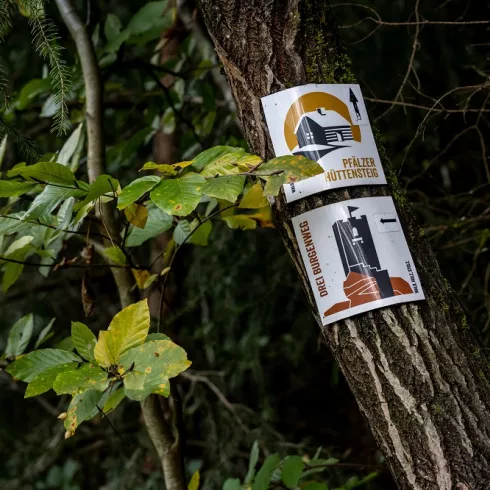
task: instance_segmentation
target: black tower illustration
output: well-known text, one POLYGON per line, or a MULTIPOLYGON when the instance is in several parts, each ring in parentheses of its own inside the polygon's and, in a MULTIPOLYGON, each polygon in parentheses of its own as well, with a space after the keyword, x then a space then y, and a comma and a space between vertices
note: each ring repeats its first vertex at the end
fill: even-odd
POLYGON ((395 295, 387 269, 381 269, 381 267, 378 256, 366 215, 362 215, 358 218, 352 216, 352 212, 359 208, 348 206, 350 217, 346 221, 340 220, 336 221, 333 226, 334 233, 346 277, 352 272, 371 277, 376 281, 382 298, 387 298, 395 295))
POLYGON ((350 87, 349 92, 349 97, 350 101, 353 105, 356 116, 358 121, 361 120, 361 116, 358 105, 358 100, 352 89, 350 87))

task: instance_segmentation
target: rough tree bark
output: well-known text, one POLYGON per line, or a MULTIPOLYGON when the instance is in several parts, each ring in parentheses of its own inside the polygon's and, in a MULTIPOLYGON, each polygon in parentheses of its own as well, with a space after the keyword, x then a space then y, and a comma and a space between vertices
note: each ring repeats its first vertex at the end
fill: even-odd
MULTIPOLYGON (((377 138, 378 147, 389 182, 389 186, 355 187, 322 193, 287 205, 282 197, 275 201, 274 210, 277 225, 303 284, 316 319, 321 324, 292 228, 291 218, 308 210, 347 199, 371 196, 393 195, 426 296, 426 301, 385 308, 360 315, 322 329, 323 334, 342 370, 400 488, 405 489, 473 490, 490 488, 490 393, 488 357, 473 336, 458 298, 440 272, 435 256, 415 221, 405 196, 400 189, 387 157, 377 138)), ((283 89, 308 83, 351 83, 356 81, 327 0, 200 0, 201 9, 231 87, 245 136, 254 152, 264 158, 273 157, 273 150, 261 109, 260 97, 283 89)))

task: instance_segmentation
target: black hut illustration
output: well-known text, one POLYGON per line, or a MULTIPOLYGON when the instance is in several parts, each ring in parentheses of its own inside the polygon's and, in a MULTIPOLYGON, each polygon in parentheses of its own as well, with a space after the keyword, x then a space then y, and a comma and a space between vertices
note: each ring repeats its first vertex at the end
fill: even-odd
POLYGON ((325 122, 334 118, 341 123, 345 121, 345 124, 339 124, 326 126, 321 124, 321 118, 315 118, 311 115, 305 115, 301 120, 296 131, 298 142, 300 148, 310 145, 329 145, 332 143, 336 143, 354 140, 351 125, 337 113, 333 111, 327 111, 323 108, 318 108, 316 112, 321 116, 325 117, 325 122))

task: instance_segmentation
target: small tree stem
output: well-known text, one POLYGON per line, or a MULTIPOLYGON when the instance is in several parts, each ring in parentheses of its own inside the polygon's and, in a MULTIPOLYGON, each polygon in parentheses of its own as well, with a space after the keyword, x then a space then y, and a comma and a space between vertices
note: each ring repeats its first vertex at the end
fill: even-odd
MULTIPOLYGON (((99 66, 92 41, 74 6, 73 0, 55 0, 61 15, 75 42, 82 68, 85 86, 88 153, 87 166, 89 182, 94 182, 96 178, 105 173, 105 150, 103 132, 103 120, 102 89, 99 66)), ((185 478, 180 460, 180 454, 178 440, 174 440, 172 433, 164 417, 155 395, 150 395, 141 405, 144 418, 148 432, 157 452, 163 471, 167 490, 186 490, 185 478)), ((134 286, 134 280, 129 269, 119 268, 112 269, 119 295, 121 304, 123 308, 136 301, 137 291, 134 286)), ((103 204, 98 207, 98 213, 102 221, 106 234, 119 240, 120 225, 110 204, 103 204)))

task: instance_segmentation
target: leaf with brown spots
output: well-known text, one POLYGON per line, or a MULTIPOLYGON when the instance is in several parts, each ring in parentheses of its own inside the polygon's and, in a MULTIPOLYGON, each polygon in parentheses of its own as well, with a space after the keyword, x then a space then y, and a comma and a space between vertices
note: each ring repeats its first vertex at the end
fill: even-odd
POLYGON ((202 187, 207 182, 205 178, 195 173, 188 173, 180 178, 164 180, 151 191, 150 196, 151 200, 160 208, 168 214, 178 216, 186 216, 192 212, 198 205, 202 195, 202 187))
POLYGON ((146 225, 148 217, 148 212, 147 208, 143 205, 135 203, 131 203, 131 204, 127 206, 124 210, 125 215, 128 222, 135 226, 139 228, 144 229, 146 225))
POLYGON ((120 363, 127 371, 134 362, 133 370, 124 377, 124 388, 126 396, 134 400, 142 401, 151 393, 168 396, 170 388, 168 379, 176 376, 189 367, 191 363, 187 358, 186 351, 169 340, 154 340, 132 349, 124 353, 120 359, 120 363))
POLYGON ((102 393, 94 390, 89 390, 74 396, 71 401, 67 411, 67 416, 64 421, 65 429, 72 435, 74 434, 78 426, 84 421, 93 418, 99 412, 97 405, 102 396, 102 393))

